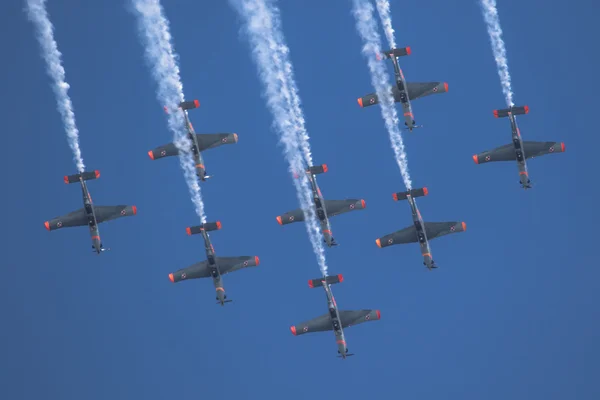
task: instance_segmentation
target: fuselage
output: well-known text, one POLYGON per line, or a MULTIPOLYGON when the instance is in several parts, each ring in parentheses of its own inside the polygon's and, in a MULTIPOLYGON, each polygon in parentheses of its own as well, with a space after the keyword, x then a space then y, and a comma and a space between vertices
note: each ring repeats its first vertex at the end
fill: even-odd
POLYGON ((196 174, 203 182, 208 178, 200 149, 194 129, 190 121, 186 110, 182 110, 185 119, 186 129, 188 133, 188 137, 190 140, 192 145, 191 147, 191 151, 195 164, 196 174))
POLYGON ((405 124, 410 131, 415 127, 415 122, 414 117, 405 79, 402 71, 399 65, 398 59, 393 55, 389 56, 392 60, 394 66, 396 85, 397 89, 398 89, 403 110, 403 115, 405 120, 405 124))
POLYGON ((346 358, 348 350, 346 344, 345 337, 343 331, 341 320, 337 306, 333 295, 329 286, 324 283, 323 287, 326 293, 328 305, 329 315, 339 352, 342 358, 346 358))
POLYGON ((89 228, 92 242, 92 247, 99 255, 103 250, 103 248, 99 232, 99 230, 91 197, 86 184, 84 180, 80 178, 80 182, 83 196, 84 209, 88 223, 89 228))
POLYGON ((314 200, 316 214, 324 237, 324 240, 328 247, 336 246, 337 244, 333 238, 332 233, 325 206, 325 203, 319 187, 317 183, 316 178, 313 174, 309 173, 309 181, 310 179, 313 195, 313 202, 314 200))
POLYGON ((511 122, 512 139, 515 150, 517 164, 519 172, 520 182, 524 189, 531 188, 530 183, 526 161, 525 157, 523 144, 519 129, 517 124, 515 115, 509 112, 510 124, 511 122))
POLYGON ((417 236, 421 251, 424 261, 425 266, 430 269, 435 267, 434 261, 433 261, 429 244, 428 240, 424 226, 424 222, 417 206, 416 202, 412 196, 408 195, 407 199, 410 205, 414 225, 415 225, 417 236))
POLYGON ((216 292, 216 300, 223 306, 227 297, 223 286, 220 271, 218 265, 216 262, 216 256, 214 248, 210 240, 208 233, 204 230, 201 231, 202 235, 204 239, 205 245, 205 249, 208 265, 216 292))

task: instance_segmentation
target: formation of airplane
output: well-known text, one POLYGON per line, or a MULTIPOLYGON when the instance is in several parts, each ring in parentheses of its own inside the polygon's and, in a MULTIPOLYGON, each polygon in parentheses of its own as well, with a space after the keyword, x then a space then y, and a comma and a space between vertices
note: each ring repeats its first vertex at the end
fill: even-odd
POLYGON ((419 243, 423 260, 423 264, 430 270, 438 267, 432 257, 429 241, 444 235, 466 231, 466 222, 424 222, 415 200, 416 197, 426 196, 428 192, 427 188, 419 188, 404 192, 393 193, 393 197, 394 201, 407 200, 410 204, 413 221, 413 225, 393 233, 384 236, 376 240, 377 246, 381 248, 398 244, 419 243))
POLYGON ((240 270, 244 268, 258 266, 260 262, 258 256, 221 257, 217 257, 209 236, 208 231, 221 230, 222 224, 218 221, 205 223, 201 225, 186 228, 187 235, 201 234, 204 240, 206 256, 206 261, 196 263, 188 267, 169 274, 170 281, 174 283, 185 280, 212 277, 216 293, 217 304, 224 306, 225 303, 233 301, 228 299, 223 285, 222 278, 223 275, 240 270))
MULTIPOLYGON (((314 206, 323 233, 324 241, 328 247, 337 246, 338 244, 333 237, 331 228, 329 218, 348 212, 363 209, 367 206, 364 199, 325 200, 318 185, 317 180, 315 175, 328 172, 328 168, 326 164, 316 166, 310 166, 306 171, 310 181, 312 189, 314 206)), ((299 208, 281 215, 276 218, 279 225, 285 225, 297 222, 304 221, 303 209, 299 208)))
POLYGON ((507 109, 494 110, 494 116, 497 118, 509 117, 512 135, 512 143, 501 146, 492 150, 473 155, 473 159, 476 164, 482 164, 490 162, 503 161, 514 161, 516 160, 519 172, 519 182, 524 190, 532 188, 527 166, 526 159, 542 156, 547 154, 560 153, 565 151, 565 144, 561 142, 545 142, 523 141, 516 120, 516 115, 524 115, 529 113, 529 106, 514 106, 507 109))
MULTIPOLYGON (((191 141, 191 152, 195 162, 196 174, 202 182, 211 177, 207 174, 202 154, 203 151, 227 144, 234 144, 238 142, 238 134, 232 133, 196 134, 188 116, 187 110, 198 108, 200 103, 197 99, 192 101, 184 101, 179 104, 179 109, 181 109, 185 120, 185 127, 187 131, 189 140, 191 141)), ((179 151, 177 147, 174 143, 169 143, 149 151, 148 154, 151 159, 155 160, 167 157, 179 155, 179 151)), ((165 112, 170 112, 165 106, 165 112)))
POLYGON ((318 317, 290 327, 292 334, 296 336, 314 332, 333 331, 338 349, 339 357, 344 358, 354 355, 349 352, 345 338, 343 329, 355 325, 365 322, 378 320, 382 317, 379 310, 364 309, 362 310, 348 310, 350 311, 339 310, 334 297, 331 291, 330 285, 343 282, 343 275, 338 275, 309 280, 308 283, 310 288, 323 287, 326 295, 328 308, 328 313, 318 317))
MULTIPOLYGON (((396 103, 400 102, 402 106, 406 129, 412 131, 413 129, 423 127, 416 125, 411 104, 411 100, 415 100, 429 95, 448 92, 448 84, 444 82, 431 82, 419 83, 407 82, 402 71, 399 64, 398 57, 410 55, 411 51, 410 47, 404 48, 397 48, 383 51, 381 56, 377 54, 377 57, 380 61, 382 56, 387 59, 391 59, 394 67, 396 85, 391 87, 393 98, 396 103)), ((358 103, 360 107, 367 107, 380 103, 376 93, 372 93, 357 99, 358 103)))
POLYGON ((83 203, 84 207, 70 213, 52 219, 44 223, 45 228, 49 231, 55 230, 67 227, 88 226, 92 242, 92 250, 98 254, 107 250, 103 246, 99 231, 98 224, 122 217, 136 215, 137 211, 137 207, 128 205, 106 206, 94 206, 85 181, 100 178, 100 172, 96 170, 91 172, 82 172, 78 174, 63 177, 65 184, 80 183, 83 197, 83 203))

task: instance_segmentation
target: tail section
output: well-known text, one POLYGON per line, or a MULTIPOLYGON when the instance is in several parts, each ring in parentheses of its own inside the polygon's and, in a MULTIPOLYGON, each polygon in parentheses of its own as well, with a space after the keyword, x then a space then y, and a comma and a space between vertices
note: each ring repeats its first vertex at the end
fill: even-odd
POLYGON ((403 48, 399 48, 382 51, 382 54, 387 58, 396 57, 407 56, 411 54, 411 49, 410 47, 407 47, 403 48))
MULTIPOLYGON (((179 108, 183 110, 188 110, 192 109, 199 108, 200 104, 198 100, 193 100, 189 101, 184 101, 179 104, 179 108)), ((164 109, 167 114, 169 113, 167 106, 164 106, 164 109)))
POLYGON ((325 173, 328 171, 328 168, 326 164, 321 164, 323 165, 313 166, 308 168, 307 173, 310 173, 314 175, 325 173))
POLYGON ((318 279, 313 279, 308 281, 308 282, 310 288, 321 287, 325 284, 329 285, 343 282, 343 276, 340 274, 333 276, 328 276, 324 278, 318 279))
POLYGON ((521 106, 513 107, 515 106, 512 107, 507 109, 495 110, 493 111, 495 118, 503 118, 509 116, 510 114, 515 115, 521 115, 528 114, 529 110, 529 106, 521 106))
POLYGON ((222 226, 220 221, 216 221, 218 222, 208 222, 198 226, 186 227, 186 231, 188 235, 192 235, 201 233, 203 231, 209 231, 220 230, 222 226))
POLYGON ((68 184, 80 182, 80 179, 84 181, 96 179, 100 177, 100 172, 97 170, 90 172, 83 172, 79 174, 70 175, 68 176, 64 176, 64 180, 65 184, 68 184))
POLYGON ((427 196, 428 194, 428 190, 425 186, 424 188, 414 189, 411 190, 406 192, 398 192, 393 194, 393 197, 394 201, 405 200, 410 196, 414 198, 418 197, 427 196))

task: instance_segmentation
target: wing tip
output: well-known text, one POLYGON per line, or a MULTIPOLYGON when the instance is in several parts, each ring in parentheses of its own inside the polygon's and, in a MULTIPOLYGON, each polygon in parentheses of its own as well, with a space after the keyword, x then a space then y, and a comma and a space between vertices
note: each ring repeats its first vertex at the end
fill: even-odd
POLYGON ((191 228, 190 227, 186 227, 186 231, 187 235, 191 236, 192 235, 191 230, 191 228))
POLYGON ((137 206, 133 205, 132 208, 133 215, 136 215, 137 213, 137 206))
POLYGON ((173 283, 174 283, 174 276, 171 272, 168 276, 170 281, 173 283))
POLYGON ((381 239, 376 239, 376 243, 379 248, 381 248, 381 239))
POLYGON ((362 97, 360 98, 358 98, 357 101, 360 107, 363 108, 363 101, 362 97))
POLYGON ((377 320, 381 319, 381 314, 380 310, 376 310, 377 319, 379 319, 377 320))
POLYGON ((292 334, 295 336, 297 335, 296 331, 296 327, 294 326, 290 326, 290 328, 289 328, 292 334))
POLYGON ((257 267, 260 263, 260 260, 258 256, 256 256, 254 257, 255 263, 255 264, 257 267))
POLYGON ((281 216, 277 216, 277 218, 276 218, 278 223, 281 225, 282 225, 282 220, 281 216))
POLYGON ((339 283, 342 283, 344 280, 344 278, 342 274, 339 274, 337 275, 339 283))
POLYGON ((50 226, 49 221, 45 221, 47 222, 44 222, 44 225, 47 230, 50 231, 50 226))
POLYGON ((450 91, 449 90, 449 87, 447 82, 444 82, 445 93, 446 92, 450 91))
POLYGON ((461 223, 463 231, 466 231, 467 227, 466 223, 464 222, 461 223))
POLYGON ((562 152, 565 152, 566 148, 565 143, 563 142, 561 142, 561 148, 562 152))
POLYGON ((220 221, 217 221, 216 224, 217 230, 220 230, 222 227, 222 225, 220 221))
POLYGON ((360 200, 362 208, 365 209, 366 207, 366 203, 364 199, 362 199, 360 200))
POLYGON ((428 194, 428 189, 427 187, 423 187, 423 190, 422 188, 424 196, 427 196, 428 194))
POLYGON ((233 133, 234 141, 234 143, 238 143, 238 135, 237 133, 233 133))
POLYGON ((198 100, 196 99, 195 98, 194 103, 195 107, 198 108, 200 107, 200 104, 198 100))
POLYGON ((411 48, 412 47, 408 46, 405 48, 406 50, 407 55, 410 55, 411 53, 411 48))
POLYGON ((149 153, 147 153, 150 159, 152 160, 156 159, 154 157, 153 151, 151 150, 149 151, 147 152, 149 153))
POLYGON ((475 163, 475 164, 479 164, 478 158, 477 155, 473 155, 472 158, 475 163))

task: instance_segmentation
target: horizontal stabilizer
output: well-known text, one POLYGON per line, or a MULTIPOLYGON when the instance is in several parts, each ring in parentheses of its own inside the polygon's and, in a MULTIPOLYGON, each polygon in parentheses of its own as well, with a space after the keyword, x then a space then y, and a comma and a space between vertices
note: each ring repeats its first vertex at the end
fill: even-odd
POLYGON ((194 100, 192 101, 184 101, 180 103, 179 107, 183 109, 184 110, 194 109, 199 107, 200 105, 199 101, 198 100, 194 100))
POLYGON ((323 165, 314 166, 310 167, 307 171, 307 173, 310 173, 315 175, 325 173, 328 171, 328 168, 326 164, 321 164, 323 165))
POLYGON ((405 200, 410 196, 414 198, 418 197, 427 196, 428 194, 428 190, 425 186, 424 188, 414 189, 411 190, 406 192, 398 192, 393 194, 393 197, 394 201, 405 200))
POLYGON ((80 181, 80 179, 84 181, 96 179, 100 177, 100 172, 97 170, 90 172, 83 172, 79 174, 70 175, 68 176, 64 176, 64 180, 65 184, 75 183, 80 181))
POLYGON ((410 47, 407 47, 403 48, 398 48, 394 49, 386 50, 382 52, 386 57, 386 58, 390 58, 393 56, 397 57, 406 56, 411 54, 411 49, 410 47))
POLYGON ((310 288, 320 287, 324 285, 325 284, 329 284, 329 285, 343 282, 343 276, 340 274, 333 276, 328 276, 324 278, 318 279, 313 279, 308 281, 308 283, 310 288))
POLYGON ((186 227, 186 231, 188 235, 192 235, 201 233, 203 231, 209 231, 220 230, 222 226, 220 221, 216 221, 218 222, 208 222, 198 226, 186 227))
POLYGON ((529 111, 529 107, 527 106, 516 106, 518 107, 513 106, 513 107, 507 109, 495 110, 493 111, 495 118, 501 118, 509 116, 512 112, 513 115, 523 115, 528 113, 529 111))

